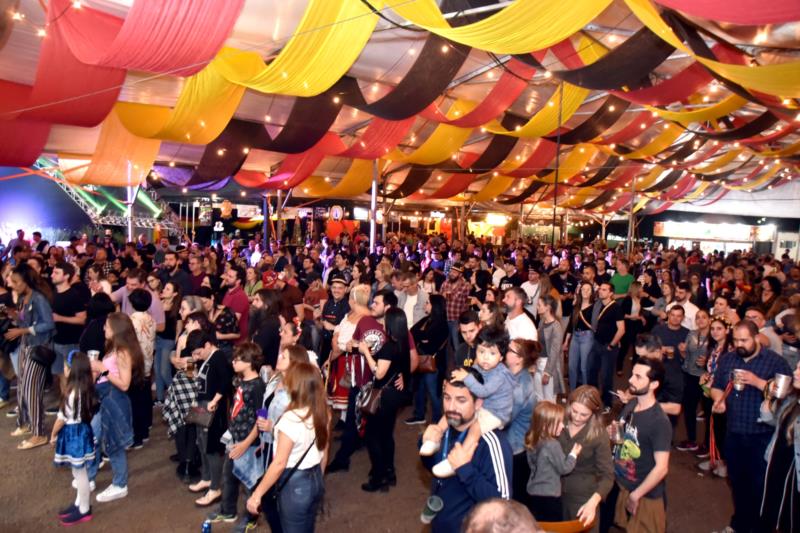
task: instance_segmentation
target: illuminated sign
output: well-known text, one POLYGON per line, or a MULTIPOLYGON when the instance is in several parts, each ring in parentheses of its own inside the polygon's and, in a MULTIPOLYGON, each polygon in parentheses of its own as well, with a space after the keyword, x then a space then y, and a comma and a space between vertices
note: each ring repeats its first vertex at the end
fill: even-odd
POLYGON ((431 211, 430 216, 431 218, 442 219, 445 217, 445 213, 437 211, 431 211))
POLYGON ((364 221, 369 220, 369 210, 359 207, 353 207, 353 215, 355 220, 360 220, 364 221))
POLYGON ((702 222, 690 222, 660 221, 654 223, 654 236, 661 237, 681 238, 695 240, 744 241, 768 241, 774 239, 776 229, 774 225, 753 226, 744 224, 734 224, 724 223, 714 224, 702 222))

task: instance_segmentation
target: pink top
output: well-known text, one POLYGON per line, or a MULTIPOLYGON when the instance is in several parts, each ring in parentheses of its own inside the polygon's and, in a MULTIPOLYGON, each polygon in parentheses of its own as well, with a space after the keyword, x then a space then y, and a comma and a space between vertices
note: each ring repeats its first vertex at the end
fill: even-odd
MULTIPOLYGON (((115 352, 110 352, 112 353, 106 355, 101 362, 109 373, 113 375, 118 378, 120 377, 120 374, 117 362, 117 356, 115 352)), ((98 379, 97 383, 107 382, 108 378, 105 376, 98 379)))

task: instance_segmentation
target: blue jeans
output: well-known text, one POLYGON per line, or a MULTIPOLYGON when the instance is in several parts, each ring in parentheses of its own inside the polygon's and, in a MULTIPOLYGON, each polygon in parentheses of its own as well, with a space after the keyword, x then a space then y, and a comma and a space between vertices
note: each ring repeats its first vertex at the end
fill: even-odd
POLYGON ((432 409, 432 423, 436 423, 440 420, 442 413, 442 403, 437 385, 438 383, 438 373, 422 373, 417 375, 418 385, 415 395, 414 410, 414 417, 420 419, 425 419, 426 405, 426 396, 430 398, 432 409))
POLYGON ((459 324, 459 320, 448 320, 448 326, 454 350, 462 343, 460 335, 459 324))
MULTIPOLYGON (((121 449, 112 454, 108 455, 112 470, 113 475, 112 480, 112 484, 118 487, 127 487, 128 481, 128 476, 127 453, 125 449, 121 449)), ((91 481, 95 480, 97 475, 101 458, 101 448, 100 444, 102 437, 102 420, 99 412, 92 419, 91 426, 94 434, 95 444, 95 459, 88 465, 88 474, 91 481)))
POLYGON ((619 349, 618 347, 612 348, 608 345, 594 341, 594 352, 593 356, 595 364, 599 364, 599 377, 602 393, 602 400, 605 406, 609 407, 612 405, 613 397, 611 393, 613 386, 614 375, 616 364, 616 360, 619 349))
MULTIPOLYGON (((318 465, 306 470, 296 470, 282 488, 278 496, 278 510, 283 533, 313 533, 315 525, 316 517, 320 507, 324 491, 321 469, 318 465)), ((291 469, 287 468, 281 476, 279 484, 288 476, 291 469)))
MULTIPOLYGON (((9 400, 10 396, 10 381, 5 378, 1 373, 0 376, 0 400, 9 400)), ((18 361, 19 354, 17 349, 9 355, 15 374, 18 375, 19 370, 18 361)))
POLYGON ((175 348, 175 340, 165 339, 157 336, 155 344, 155 350, 153 372, 156 385, 157 401, 164 401, 166 392, 172 381, 172 367, 170 359, 170 354, 175 348))
POLYGON ((570 390, 574 390, 580 384, 589 384, 590 365, 591 361, 591 355, 594 343, 594 335, 592 331, 588 330, 581 330, 575 332, 572 337, 570 344, 568 356, 570 390))
POLYGON ((79 344, 58 344, 54 343, 53 347, 56 357, 51 367, 51 373, 54 375, 64 375, 64 366, 70 351, 79 349, 79 344))

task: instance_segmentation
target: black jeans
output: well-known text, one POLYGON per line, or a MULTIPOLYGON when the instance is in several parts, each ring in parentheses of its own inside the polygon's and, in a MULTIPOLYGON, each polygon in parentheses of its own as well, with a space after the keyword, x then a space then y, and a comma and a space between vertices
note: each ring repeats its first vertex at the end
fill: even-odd
POLYGON ((686 425, 687 439, 692 442, 697 442, 697 407, 700 401, 702 395, 702 391, 699 385, 699 376, 694 376, 685 372, 683 374, 684 382, 682 403, 682 407, 685 425, 686 425))
POLYGON ((764 458, 765 451, 771 437, 771 433, 754 434, 739 434, 728 432, 725 445, 728 474, 734 502, 734 512, 730 526, 738 533, 759 533, 759 517, 764 481, 766 473, 766 462, 764 458))
MULTIPOLYGON (((234 475, 233 470, 234 461, 226 454, 224 461, 222 473, 222 487, 221 512, 223 514, 237 516, 238 501, 241 483, 239 479, 234 475)), ((245 510, 249 518, 249 522, 256 522, 259 516, 255 515, 251 515, 245 510)), ((245 487, 245 491, 248 497, 253 492, 245 487)))
POLYGON ((175 439, 176 451, 180 462, 196 462, 198 458, 196 426, 193 424, 188 425, 184 425, 178 428, 175 434, 175 439))
POLYGON ((382 482, 394 471, 395 443, 393 434, 398 410, 404 401, 403 394, 388 384, 382 391, 380 407, 376 415, 367 416, 365 438, 371 464, 370 478, 382 482))
POLYGON ((713 401, 709 398, 703 395, 701 399, 706 420, 705 422, 706 430, 704 438, 704 446, 710 450, 711 421, 713 418, 713 432, 716 445, 720 454, 720 458, 725 459, 726 416, 726 414, 712 413, 713 401))
POLYGON ((152 424, 152 402, 151 383, 150 378, 146 378, 139 384, 131 383, 127 392, 130 399, 131 405, 133 437, 135 443, 141 443, 143 439, 149 438, 149 431, 152 424))
POLYGON ((356 422, 355 402, 358 391, 357 387, 352 386, 349 393, 345 424, 341 437, 341 445, 335 456, 334 461, 345 466, 349 466, 350 457, 357 449, 360 439, 356 422))

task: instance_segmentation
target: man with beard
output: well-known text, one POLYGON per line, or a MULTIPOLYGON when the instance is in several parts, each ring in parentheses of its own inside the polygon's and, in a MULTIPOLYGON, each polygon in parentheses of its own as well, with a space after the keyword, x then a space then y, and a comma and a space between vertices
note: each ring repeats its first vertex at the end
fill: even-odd
POLYGON ((758 422, 760 405, 764 397, 762 393, 776 374, 791 375, 792 371, 784 359, 758 342, 758 327, 747 319, 734 325, 733 338, 734 351, 720 358, 718 366, 714 374, 711 395, 714 404, 712 410, 717 413, 727 413, 727 426, 724 455, 727 465, 734 506, 734 513, 729 526, 738 533, 749 533, 758 531, 759 506, 761 499, 766 469, 764 454, 774 429, 772 426, 758 422), (734 384, 730 391, 726 390, 732 379, 734 384))
POLYGON ((524 306, 526 311, 535 317, 537 316, 537 306, 540 293, 540 284, 539 286, 540 273, 534 266, 530 266, 528 270, 528 279, 521 285, 521 289, 527 294, 527 300, 524 306))
POLYGON ((681 325, 689 330, 696 330, 695 319, 696 314, 699 309, 695 304, 691 303, 690 298, 692 294, 691 285, 687 281, 682 281, 675 286, 675 300, 667 305, 665 309, 668 313, 673 306, 680 305, 684 310, 684 316, 681 325))
POLYGON ((537 330, 532 320, 525 312, 523 307, 527 300, 527 294, 519 287, 511 287, 505 294, 503 300, 506 309, 507 317, 505 323, 507 331, 511 340, 522 339, 534 341, 538 340, 537 330))
POLYGON ((578 282, 577 278, 570 271, 571 266, 569 259, 561 259, 555 272, 550 275, 551 283, 558 293, 561 301, 562 311, 562 327, 566 330, 567 323, 572 314, 574 297, 578 282))
MULTIPOLYGON (((476 445, 467 448, 462 445, 470 427, 477 421, 476 412, 482 405, 482 400, 473 395, 463 382, 450 379, 445 382, 442 396, 444 413, 448 424, 448 429, 441 438, 441 449, 432 456, 421 457, 424 466, 430 470, 440 461, 447 459, 456 472, 455 476, 435 480, 433 494, 442 499, 444 505, 431 524, 433 533, 459 531, 464 518, 475 505, 491 498, 509 499, 512 458, 511 448, 501 432, 491 431, 483 434, 476 445)), ((474 368, 464 369, 479 382, 483 382, 482 376, 474 368)))
POLYGON ((664 366, 659 360, 645 357, 640 359, 633 367, 628 391, 635 399, 624 407, 617 421, 609 427, 609 433, 616 446, 614 450, 615 476, 619 491, 615 511, 614 522, 629 533, 646 532, 664 532, 666 520, 664 499, 665 489, 664 481, 668 471, 672 428, 655 395, 664 378, 664 366))
POLYGON ((168 251, 164 257, 164 262, 159 271, 159 278, 163 286, 170 282, 172 282, 181 288, 182 294, 193 294, 193 285, 188 273, 181 268, 181 263, 176 252, 168 251))
POLYGON ((460 315, 469 308, 469 299, 470 285, 463 277, 463 265, 460 263, 455 263, 451 268, 447 279, 442 285, 440 292, 442 296, 446 299, 446 308, 448 325, 454 348, 457 349, 461 343, 459 339, 458 322, 460 315))

